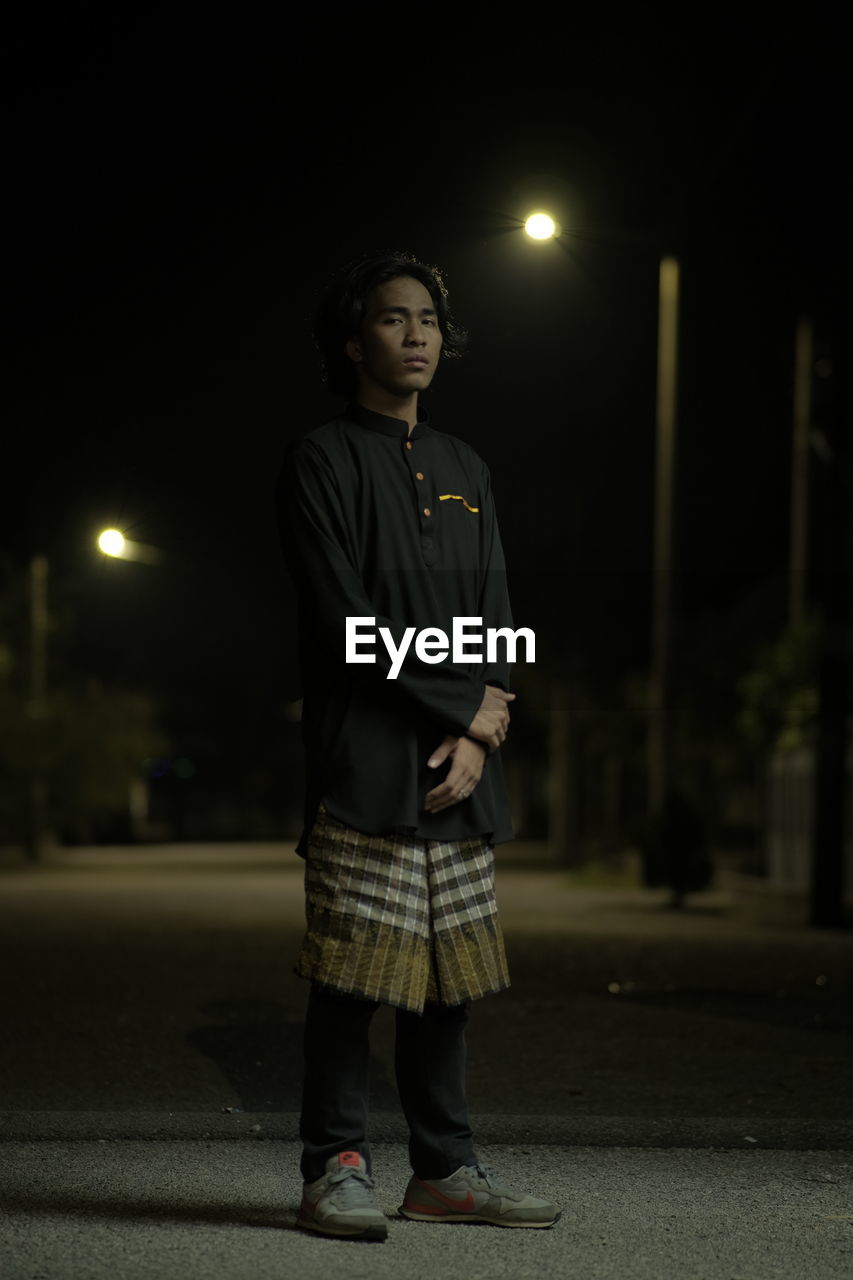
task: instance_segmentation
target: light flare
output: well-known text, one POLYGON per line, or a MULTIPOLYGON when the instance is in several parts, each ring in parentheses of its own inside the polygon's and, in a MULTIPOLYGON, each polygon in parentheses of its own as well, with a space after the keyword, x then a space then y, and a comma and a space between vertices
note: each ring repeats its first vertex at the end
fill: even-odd
POLYGON ((125 555, 126 541, 123 534, 119 531, 115 529, 108 529, 101 532, 98 538, 98 545, 101 551, 106 555, 120 558, 125 555))
POLYGON ((543 211, 532 213, 526 220, 524 228, 529 237, 535 240, 542 241, 553 238, 558 232, 557 224, 551 216, 543 211))

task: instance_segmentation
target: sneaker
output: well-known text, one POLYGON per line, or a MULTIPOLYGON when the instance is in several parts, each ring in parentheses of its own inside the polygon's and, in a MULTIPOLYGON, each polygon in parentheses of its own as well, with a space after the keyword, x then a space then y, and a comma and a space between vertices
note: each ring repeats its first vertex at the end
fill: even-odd
POLYGON ((501 1183, 490 1168, 479 1165, 461 1167, 449 1177, 441 1180, 424 1180, 413 1176, 410 1180, 399 1212, 411 1220, 443 1222, 475 1221, 513 1227, 548 1228, 557 1222, 562 1214, 553 1203, 518 1191, 501 1183))
POLYGON ((374 1182, 367 1172, 366 1163, 358 1152, 346 1151, 333 1156, 326 1162, 326 1174, 316 1181, 304 1184, 302 1201, 297 1221, 298 1226, 335 1236, 357 1237, 368 1240, 384 1240, 388 1233, 388 1220, 377 1208, 373 1194, 374 1182))

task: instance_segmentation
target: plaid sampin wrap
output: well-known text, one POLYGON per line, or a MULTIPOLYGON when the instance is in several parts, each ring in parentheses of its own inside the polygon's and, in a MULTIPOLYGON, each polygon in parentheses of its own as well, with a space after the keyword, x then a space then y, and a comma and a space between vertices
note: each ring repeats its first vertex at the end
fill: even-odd
POLYGON ((328 814, 322 804, 308 842, 305 875, 307 929, 296 967, 296 974, 342 992, 421 1013, 426 1001, 452 1006, 502 989, 510 984, 495 897, 493 848, 482 840, 428 841, 401 832, 376 837, 356 831, 328 814))

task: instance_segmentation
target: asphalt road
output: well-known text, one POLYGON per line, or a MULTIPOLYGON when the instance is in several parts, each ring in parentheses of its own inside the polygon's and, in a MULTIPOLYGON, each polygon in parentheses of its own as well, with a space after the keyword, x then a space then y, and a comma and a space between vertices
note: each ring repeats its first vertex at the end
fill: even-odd
MULTIPOLYGON (((560 872, 500 864, 499 891, 514 987, 474 1006, 469 1037, 469 1095, 482 1154, 515 1182, 556 1195, 566 1212, 552 1233, 396 1222, 387 1245, 372 1247, 309 1239, 290 1228, 298 1192, 296 1122, 301 1075, 299 1040, 306 987, 290 972, 302 922, 301 864, 287 847, 230 847, 70 852, 47 868, 0 870, 0 1012, 2 1027, 0 1140, 3 1280, 167 1276, 378 1275, 505 1275, 799 1277, 830 1280, 853 1270, 853 939, 849 933, 813 933, 780 903, 730 888, 703 895, 684 914, 664 910, 660 897, 639 889, 582 889, 560 872)), ((374 1034, 372 1112, 381 1194, 391 1212, 405 1182, 404 1128, 393 1085, 391 1015, 380 1010, 374 1034)))
POLYGON ((677 1151, 614 1148, 494 1147, 489 1155, 525 1186, 548 1188, 563 1207, 563 1218, 549 1231, 522 1231, 467 1224, 413 1223, 395 1215, 408 1174, 403 1147, 379 1144, 375 1152, 379 1204, 392 1218, 388 1240, 380 1245, 322 1239, 293 1228, 299 1193, 296 1144, 274 1142, 136 1142, 114 1143, 42 1143, 0 1146, 5 1165, 0 1184, 4 1210, 0 1228, 3 1280, 281 1280, 348 1280, 357 1277, 421 1280, 564 1277, 593 1280, 849 1280, 853 1258, 853 1156, 849 1153, 677 1151))

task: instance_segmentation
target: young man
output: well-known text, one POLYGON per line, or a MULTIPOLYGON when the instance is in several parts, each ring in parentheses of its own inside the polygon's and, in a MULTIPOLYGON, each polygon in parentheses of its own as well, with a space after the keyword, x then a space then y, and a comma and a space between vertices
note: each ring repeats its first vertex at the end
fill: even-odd
POLYGON ((304 829, 297 849, 305 859, 307 929, 296 971, 311 982, 305 1028, 305 1071, 301 1122, 303 1191, 299 1225, 333 1235, 385 1239, 388 1221, 376 1206, 367 1136, 369 1021, 380 1003, 396 1007, 395 1075, 409 1130, 412 1173, 400 1212, 420 1221, 478 1220, 513 1226, 549 1227, 560 1217, 555 1205, 507 1188, 478 1163, 465 1098, 465 1028, 469 1001, 509 985, 495 901, 493 844, 513 837, 499 751, 509 726, 509 670, 506 660, 477 661, 472 640, 463 654, 443 652, 436 628, 451 637, 454 619, 482 620, 482 629, 513 626, 488 471, 471 446, 432 427, 418 397, 431 383, 440 358, 460 354, 464 337, 452 323, 444 284, 435 270, 403 255, 361 260, 340 274, 318 310, 315 331, 329 389, 349 400, 346 410, 290 447, 279 481, 278 510, 283 549, 297 588, 303 692, 302 731, 307 763, 304 829))

